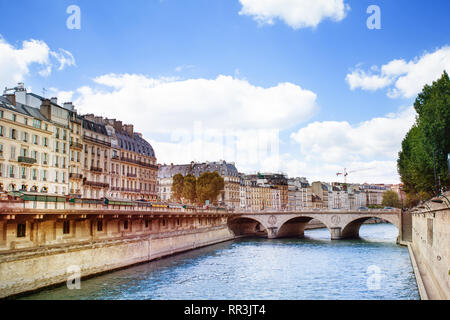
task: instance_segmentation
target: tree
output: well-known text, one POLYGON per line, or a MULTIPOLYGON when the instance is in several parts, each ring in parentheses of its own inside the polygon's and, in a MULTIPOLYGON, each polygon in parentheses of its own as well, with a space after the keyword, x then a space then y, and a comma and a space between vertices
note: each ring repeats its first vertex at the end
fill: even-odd
POLYGON ((216 172, 205 172, 198 178, 197 183, 197 191, 198 199, 200 203, 205 203, 206 200, 208 200, 212 203, 216 202, 217 198, 224 188, 224 179, 216 172))
POLYGON ((191 175, 186 175, 184 178, 182 197, 191 203, 195 203, 197 198, 196 187, 196 180, 195 176, 191 175))
POLYGON ((385 206, 397 208, 401 208, 401 202, 398 195, 395 191, 389 190, 385 192, 384 191, 383 196, 382 205, 385 206))
MULTIPOLYGON (((415 101, 414 107, 418 115, 415 124, 407 134, 402 143, 402 149, 399 154, 398 163, 398 171, 404 185, 404 189, 407 194, 415 194, 422 193, 422 198, 425 195, 431 196, 439 192, 436 186, 440 182, 441 186, 449 186, 447 156, 450 152, 450 80, 448 74, 444 71, 443 75, 431 85, 426 85, 415 101)), ((410 195, 411 203, 415 203, 415 197, 410 195)))
POLYGON ((172 189, 172 196, 175 201, 181 201, 182 195, 183 197, 184 181, 184 176, 180 174, 177 174, 173 176, 172 189))

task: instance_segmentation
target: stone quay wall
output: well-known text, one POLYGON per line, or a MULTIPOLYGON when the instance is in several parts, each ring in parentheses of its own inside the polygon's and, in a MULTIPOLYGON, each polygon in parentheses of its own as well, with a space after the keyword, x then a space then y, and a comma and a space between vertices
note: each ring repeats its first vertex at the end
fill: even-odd
POLYGON ((147 235, 133 236, 117 239, 90 241, 83 243, 60 245, 18 251, 0 255, 0 298, 11 296, 53 285, 66 283, 69 277, 74 275, 74 270, 82 277, 89 276, 149 261, 185 251, 233 239, 234 235, 229 230, 227 225, 217 226, 147 235))
MULTIPOLYGON (((445 203, 438 203, 429 201, 412 212, 412 241, 410 245, 412 253, 417 263, 419 274, 416 274, 416 278, 420 278, 424 285, 421 293, 422 299, 441 300, 450 300, 450 211, 445 203)), ((447 199, 450 195, 447 193, 447 199)), ((446 201, 444 197, 443 201, 446 201)))

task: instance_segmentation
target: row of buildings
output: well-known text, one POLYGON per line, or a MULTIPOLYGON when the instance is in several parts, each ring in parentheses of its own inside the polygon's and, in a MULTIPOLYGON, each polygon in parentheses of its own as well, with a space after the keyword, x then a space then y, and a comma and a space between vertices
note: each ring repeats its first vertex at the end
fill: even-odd
POLYGON ((0 191, 19 191, 50 194, 92 199, 108 198, 119 199, 161 201, 170 201, 172 197, 172 177, 176 174, 200 176, 204 172, 217 172, 224 178, 225 188, 217 200, 218 203, 229 208, 249 210, 298 210, 310 208, 329 209, 352 209, 372 205, 381 205, 382 195, 390 187, 382 185, 346 185, 317 182, 309 183, 306 178, 289 178, 283 174, 273 173, 262 173, 246 175, 238 172, 234 163, 228 163, 224 161, 199 163, 193 162, 183 165, 157 165, 155 153, 151 145, 129 124, 124 124, 120 121, 96 116, 92 114, 79 115, 71 103, 58 104, 57 98, 47 99, 28 91, 20 83, 11 94, 6 91, 0 98, 0 191))
POLYGON ((218 198, 218 203, 227 207, 242 210, 286 210, 291 211, 307 209, 336 209, 351 210, 373 205, 378 206, 382 204, 383 193, 391 189, 392 185, 349 184, 314 182, 310 184, 306 178, 288 178, 285 174, 273 173, 261 173, 249 175, 239 173, 234 163, 223 161, 218 162, 206 162, 177 165, 160 165, 158 173, 158 198, 163 201, 170 201, 172 197, 172 179, 176 174, 200 176, 203 172, 218 172, 224 179, 225 185, 224 190, 218 198))
POLYGON ((56 98, 49 100, 32 93, 28 93, 23 84, 19 84, 12 93, 6 93, 0 97, 0 191, 21 191, 52 194, 95 199, 106 197, 122 199, 138 199, 157 200, 157 176, 158 168, 154 151, 151 145, 143 139, 140 133, 134 132, 133 125, 126 125, 114 119, 106 119, 92 115, 79 115, 71 102, 59 105, 56 98))

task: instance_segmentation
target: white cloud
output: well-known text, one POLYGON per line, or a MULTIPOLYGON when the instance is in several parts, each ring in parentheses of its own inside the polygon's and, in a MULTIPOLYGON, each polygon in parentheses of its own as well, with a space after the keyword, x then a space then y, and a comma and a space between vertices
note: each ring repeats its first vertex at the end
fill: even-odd
POLYGON ((317 111, 316 94, 297 85, 290 83, 281 83, 273 87, 265 88, 253 85, 247 81, 221 75, 214 79, 199 79, 179 80, 175 78, 164 78, 154 79, 142 75, 126 74, 119 75, 109 74, 93 79, 100 88, 82 87, 77 90, 78 98, 75 102, 81 112, 90 112, 120 119, 125 122, 134 123, 137 128, 143 132, 152 133, 170 133, 174 130, 191 130, 195 122, 200 121, 204 127, 221 130, 236 129, 284 129, 307 120, 317 111))
POLYGON ((366 72, 357 67, 352 73, 347 75, 346 80, 352 90, 359 88, 372 91, 384 88, 389 86, 388 96, 392 98, 397 97, 411 98, 416 96, 422 89, 424 85, 430 84, 441 76, 444 70, 450 73, 450 46, 445 46, 431 53, 426 53, 419 58, 408 61, 401 59, 393 60, 379 68, 373 66, 371 72, 366 72))
POLYGON ((376 75, 372 75, 368 74, 362 70, 358 69, 351 73, 347 75, 346 80, 350 86, 351 90, 358 88, 365 90, 374 91, 385 87, 392 83, 392 79, 388 77, 384 77, 376 75))
POLYGON ((382 182, 382 177, 385 181, 392 180, 398 181, 398 176, 396 172, 396 159, 401 147, 402 140, 415 121, 415 112, 413 106, 394 114, 390 114, 384 117, 374 118, 354 126, 346 122, 325 121, 311 123, 297 132, 291 134, 291 139, 300 145, 301 161, 306 166, 306 170, 317 174, 317 178, 321 175, 330 177, 331 172, 335 175, 337 169, 341 171, 345 168, 352 169, 367 169, 351 176, 357 180, 363 178, 372 182, 382 182))
POLYGON ((53 64, 52 60, 56 60, 60 63, 59 70, 63 70, 65 66, 75 65, 75 61, 71 53, 63 49, 59 49, 59 53, 50 50, 49 46, 44 41, 31 39, 23 41, 21 49, 13 46, 0 36, 0 85, 9 86, 15 85, 19 82, 23 82, 26 76, 30 75, 30 66, 35 65, 44 67, 37 73, 45 78, 50 75, 52 70, 53 64))
POLYGON ((342 0, 256 0, 239 0, 242 5, 242 9, 238 14, 252 16, 259 24, 274 24, 275 20, 279 19, 283 21, 288 25, 294 29, 310 27, 315 27, 323 20, 328 18, 335 21, 340 21, 344 19, 350 7, 342 0))
POLYGON ((67 66, 75 66, 76 64, 74 56, 68 51, 60 48, 58 52, 50 52, 51 56, 52 56, 58 61, 59 65, 58 70, 61 71, 67 66))

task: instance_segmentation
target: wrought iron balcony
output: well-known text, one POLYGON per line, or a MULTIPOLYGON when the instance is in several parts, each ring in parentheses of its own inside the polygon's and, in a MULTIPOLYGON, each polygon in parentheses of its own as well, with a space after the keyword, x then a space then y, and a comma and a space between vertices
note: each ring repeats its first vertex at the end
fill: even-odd
POLYGON ((76 149, 82 150, 83 148, 83 144, 76 142, 71 142, 70 145, 71 148, 76 149))
POLYGON ((83 175, 82 174, 70 173, 69 176, 70 179, 82 179, 83 177, 83 175))
POLYGON ((18 162, 20 163, 31 164, 35 164, 37 162, 36 159, 22 156, 19 156, 18 158, 18 162))

